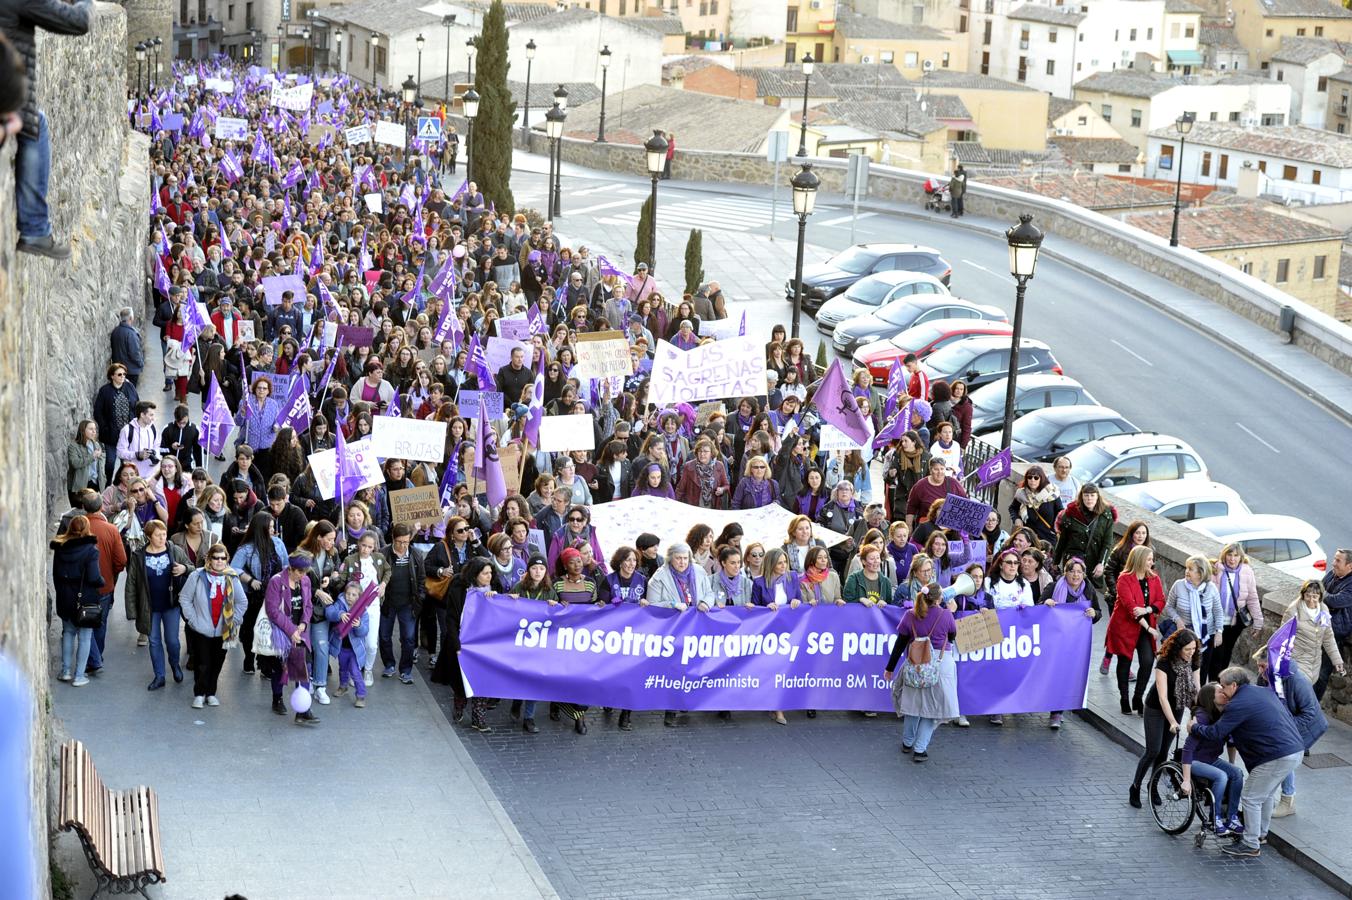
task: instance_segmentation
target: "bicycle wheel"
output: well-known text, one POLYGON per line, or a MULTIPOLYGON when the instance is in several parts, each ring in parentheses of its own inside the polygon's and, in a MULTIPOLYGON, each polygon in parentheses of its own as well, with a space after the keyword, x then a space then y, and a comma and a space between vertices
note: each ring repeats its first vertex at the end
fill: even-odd
POLYGON ((1149 781, 1149 797, 1152 813, 1158 826, 1167 834, 1178 835, 1186 831, 1195 815, 1194 797, 1182 793, 1181 786, 1183 780, 1181 767, 1173 763, 1166 763, 1156 769, 1149 781))

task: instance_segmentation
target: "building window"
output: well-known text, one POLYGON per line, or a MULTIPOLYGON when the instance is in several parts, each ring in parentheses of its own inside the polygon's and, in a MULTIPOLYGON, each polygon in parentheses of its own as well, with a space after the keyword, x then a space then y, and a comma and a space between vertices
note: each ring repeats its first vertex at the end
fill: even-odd
POLYGON ((1080 126, 1085 126, 1088 124, 1088 120, 1087 116, 1077 116, 1077 124, 1080 126))
POLYGON ((1301 37, 1306 36, 1306 28, 1301 27, 1296 29, 1296 36, 1301 37))
POLYGON ((1030 38, 1030 29, 1027 25, 1021 28, 1020 37, 1020 49, 1028 49, 1030 38))
POLYGON ((1316 37, 1322 37, 1324 34, 1324 26, 1315 26, 1314 32, 1316 37))
POLYGON ((387 70, 387 58, 388 48, 383 45, 376 48, 375 59, 375 71, 379 74, 386 74, 387 70))
POLYGON ((788 64, 792 64, 797 62, 796 55, 796 42, 786 42, 785 47, 785 62, 788 64))
POLYGON ((1171 145, 1165 145, 1160 147, 1160 155, 1158 161, 1158 169, 1167 170, 1173 171, 1174 167, 1174 160, 1175 148, 1171 145))
POLYGON ((1278 68, 1276 72, 1276 81, 1280 82, 1284 81, 1284 69, 1278 68))
POLYGON ((1171 39, 1176 39, 1180 37, 1181 24, 1177 22, 1171 23, 1170 36, 1171 39))
POLYGON ((234 22, 235 12, 235 8, 234 4, 227 4, 227 17, 230 22, 234 22))
POLYGON ((254 2, 247 2, 245 10, 246 21, 244 27, 247 29, 252 29, 255 27, 254 18, 254 2))
POLYGON ((1129 41, 1134 42, 1137 40, 1137 29, 1132 27, 1129 31, 1129 41))
POLYGON ((1132 166, 1129 164, 1119 164, 1118 169, 1119 173, 1130 174, 1132 170, 1132 166))
POLYGON ((1252 262, 1247 262, 1242 264, 1240 268, 1243 273, 1247 275, 1252 275, 1252 262))
POLYGON ((1228 176, 1228 168, 1229 158, 1228 154, 1221 154, 1219 158, 1218 180, 1224 181, 1228 176))
POLYGON ((1336 133, 1341 134, 1345 133, 1345 123, 1337 123, 1336 133))
POLYGON ((1209 115, 1209 121, 1218 121, 1218 111, 1212 111, 1209 115))
POLYGON ((1153 40, 1153 27, 1149 27, 1147 30, 1147 40, 1153 40))
POLYGON ((1200 173, 1202 177, 1209 177, 1211 168, 1212 156, 1211 151, 1205 151, 1202 153, 1200 173))
POLYGON ((1324 255, 1319 255, 1314 258, 1314 271, 1313 278, 1317 280, 1323 280, 1326 276, 1327 257, 1324 255))
POLYGON ((1050 28, 1048 34, 1048 43, 1056 43, 1058 40, 1058 30, 1055 28, 1050 28))
POLYGON ((989 51, 983 51, 980 66, 980 73, 983 75, 989 75, 990 59, 990 55, 989 51))
POLYGON ((1101 107, 1101 115, 1105 122, 1111 122, 1112 108, 1110 104, 1103 104, 1101 107))
POLYGON ((1055 74, 1055 61, 1049 59, 1046 63, 1046 74, 1050 76, 1055 74))
POLYGON ((880 52, 880 59, 883 64, 893 64, 895 57, 894 51, 887 50, 880 52))
MULTIPOLYGON (((918 53, 913 51, 904 52, 904 57, 903 64, 905 68, 912 69, 917 67, 919 63, 918 57, 918 53)), ((885 63, 891 61, 884 58, 885 63)))
POLYGON ((966 15, 962 15, 959 19, 959 24, 958 33, 968 33, 968 19, 966 15))
POLYGON ((1270 28, 1265 30, 1265 37, 1271 38, 1274 34, 1273 29, 1270 28))
POLYGON ((951 55, 948 51, 942 53, 941 60, 941 68, 949 68, 950 65, 951 55))
POLYGON ((1317 185, 1321 184, 1322 178, 1322 172, 1318 169, 1312 169, 1311 183, 1317 185))
MULTIPOLYGON (((1240 113, 1236 111, 1229 113, 1228 117, 1228 121, 1235 123, 1239 122, 1240 118, 1240 113)), ((1213 119, 1215 115, 1213 112, 1213 119)))
POLYGON ((985 20, 982 43, 984 45, 988 45, 991 43, 992 31, 992 20, 985 20))
POLYGON ((1018 82, 1026 82, 1027 76, 1027 57, 1021 55, 1018 60, 1017 79, 1018 82))
POLYGON ((789 33, 796 33, 798 30, 798 21, 799 9, 796 7, 791 7, 787 9, 786 30, 789 33))
POLYGON ((1266 173, 1267 165, 1266 160, 1259 160, 1257 167, 1260 172, 1266 173))
POLYGON ((1285 114, 1277 113, 1274 114, 1264 114, 1261 118, 1261 125, 1265 127, 1284 125, 1285 114))
POLYGON ((1290 259, 1278 259, 1275 283, 1280 284, 1288 283, 1289 273, 1290 259))
POLYGON ((1328 78, 1324 76, 1319 76, 1317 83, 1317 92, 1323 93, 1327 92, 1327 86, 1328 78))
POLYGON ((1141 127, 1143 114, 1141 109, 1131 109, 1131 127, 1137 128, 1141 127))
POLYGON ((1284 165, 1283 170, 1283 180, 1294 181, 1297 179, 1297 167, 1292 165, 1284 165))

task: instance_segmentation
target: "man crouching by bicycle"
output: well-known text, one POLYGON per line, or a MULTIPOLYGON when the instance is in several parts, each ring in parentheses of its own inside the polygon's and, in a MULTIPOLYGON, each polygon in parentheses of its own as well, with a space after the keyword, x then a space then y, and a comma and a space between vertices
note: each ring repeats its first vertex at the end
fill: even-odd
MULTIPOLYGON (((1193 776, 1207 780, 1214 799, 1214 833, 1218 836, 1243 836, 1243 826, 1240 820, 1240 799, 1244 782, 1243 771, 1232 762, 1221 758, 1225 747, 1223 742, 1206 739, 1194 731, 1189 735, 1182 749, 1183 794, 1191 794, 1193 776)), ((1217 684, 1213 682, 1202 686, 1192 711, 1193 720, 1200 725, 1213 725, 1222 715, 1215 702, 1217 684)), ((1232 757, 1235 751, 1232 746, 1229 751, 1232 757)))

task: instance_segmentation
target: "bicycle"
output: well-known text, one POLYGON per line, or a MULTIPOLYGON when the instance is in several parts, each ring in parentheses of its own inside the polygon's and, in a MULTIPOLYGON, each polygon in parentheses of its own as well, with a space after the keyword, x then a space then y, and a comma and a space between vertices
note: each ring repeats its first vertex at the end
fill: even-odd
POLYGON ((1186 832, 1195 817, 1200 819, 1200 827, 1195 839, 1195 846, 1202 849, 1208 836, 1214 833, 1215 809, 1215 798, 1206 780, 1193 776, 1191 793, 1184 793, 1182 787, 1184 780, 1177 735, 1171 759, 1158 767, 1149 779, 1149 796, 1152 814, 1157 824, 1167 835, 1176 836, 1186 832))

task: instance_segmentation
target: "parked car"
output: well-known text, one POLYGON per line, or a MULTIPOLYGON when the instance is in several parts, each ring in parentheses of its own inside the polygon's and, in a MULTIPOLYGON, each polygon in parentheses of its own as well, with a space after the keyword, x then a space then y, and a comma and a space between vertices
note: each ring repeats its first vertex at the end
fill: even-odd
POLYGON ((1313 526, 1292 516, 1250 513, 1201 519, 1184 523, 1187 527, 1213 538, 1222 543, 1239 542, 1247 555, 1303 580, 1324 577, 1327 561, 1325 552, 1318 542, 1321 533, 1313 526))
POLYGON ((871 314, 891 301, 904 297, 932 295, 949 296, 949 289, 936 278, 928 274, 905 271, 888 271, 869 275, 858 280, 843 292, 827 300, 818 310, 816 316, 818 330, 830 335, 835 326, 848 319, 871 314))
MULTIPOLYGON (((869 243, 852 246, 834 255, 824 263, 805 266, 803 274, 803 309, 813 313, 827 300, 842 292, 859 279, 869 274, 897 270, 929 274, 939 279, 946 286, 950 285, 952 266, 933 248, 914 244, 896 243, 869 243)), ((794 299, 796 284, 791 275, 786 281, 785 296, 791 304, 794 299)))
POLYGON ((1130 485, 1116 486, 1108 491, 1116 498, 1178 523, 1207 518, 1250 514, 1250 509, 1237 492, 1222 483, 1192 479, 1183 479, 1172 481, 1160 481, 1130 485))
POLYGON ((875 386, 886 387, 888 377, 893 365, 911 352, 921 358, 951 343, 974 336, 989 335, 1004 336, 1007 341, 1012 332, 1012 325, 1003 321, 963 318, 945 318, 927 321, 907 329, 894 337, 859 346, 853 353, 852 360, 855 368, 867 368, 873 376, 875 386))
POLYGON ((1210 481, 1205 463, 1197 452, 1183 440, 1153 432, 1136 432, 1106 437, 1083 445, 1066 455, 1072 463, 1072 474, 1082 482, 1093 482, 1106 489, 1125 485, 1184 479, 1210 481))
MULTIPOLYGON (((1020 374, 1016 384, 1015 419, 1039 409, 1080 405, 1097 405, 1098 401, 1076 379, 1054 372, 1020 374)), ((1007 388, 1007 378, 1002 377, 983 386, 970 394, 973 405, 972 432, 978 435, 1000 430, 1003 426, 1003 418, 1007 388)))
MULTIPOLYGON (((1005 313, 997 307, 976 304, 953 296, 919 295, 895 299, 871 314, 849 319, 834 327, 832 341, 837 351, 848 355, 860 346, 872 343, 929 321, 958 318, 965 318, 972 321, 1006 321, 1005 313)), ((819 330, 827 330, 819 324, 819 330)))
MULTIPOLYGON (((977 336, 955 342, 929 355, 921 364, 932 381, 942 379, 950 382, 960 378, 967 382, 970 391, 1008 375, 1010 359, 1010 339, 997 336, 977 336)), ((1021 340, 1018 367, 1020 375, 1037 372, 1052 372, 1062 375, 1062 369, 1046 343, 1026 338, 1021 340)))
POLYGON ((1011 446, 1014 456, 1031 461, 1048 461, 1063 455, 1092 440, 1112 435, 1137 431, 1136 427, 1113 409, 1097 405, 1073 405, 1034 410, 1014 422, 1011 438, 1011 446))

